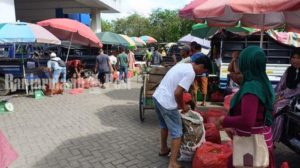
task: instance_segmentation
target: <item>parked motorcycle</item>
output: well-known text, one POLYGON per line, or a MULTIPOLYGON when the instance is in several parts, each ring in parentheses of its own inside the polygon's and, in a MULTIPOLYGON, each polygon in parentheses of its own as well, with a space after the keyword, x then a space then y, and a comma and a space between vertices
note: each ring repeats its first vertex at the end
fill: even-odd
POLYGON ((283 116, 284 118, 284 122, 283 133, 280 141, 292 150, 297 153, 300 154, 300 95, 293 97, 292 99, 289 106, 287 106, 279 112, 274 116, 275 118, 279 116, 283 116))

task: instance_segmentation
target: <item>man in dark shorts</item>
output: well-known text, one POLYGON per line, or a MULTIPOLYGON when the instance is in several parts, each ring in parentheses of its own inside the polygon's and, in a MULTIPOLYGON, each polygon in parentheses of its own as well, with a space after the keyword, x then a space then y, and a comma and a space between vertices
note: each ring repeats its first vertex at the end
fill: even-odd
POLYGON ((119 77, 118 84, 123 78, 124 76, 124 82, 127 83, 128 73, 128 56, 125 52, 125 48, 122 46, 121 45, 119 49, 120 53, 119 55, 118 53, 117 60, 117 65, 119 69, 119 77))
POLYGON ((113 69, 112 66, 110 62, 109 56, 106 54, 104 54, 103 49, 100 49, 99 51, 99 55, 97 56, 96 61, 95 72, 97 73, 98 71, 98 79, 99 79, 101 84, 101 88, 105 89, 105 88, 104 84, 109 80, 109 76, 112 71, 113 73, 113 69))

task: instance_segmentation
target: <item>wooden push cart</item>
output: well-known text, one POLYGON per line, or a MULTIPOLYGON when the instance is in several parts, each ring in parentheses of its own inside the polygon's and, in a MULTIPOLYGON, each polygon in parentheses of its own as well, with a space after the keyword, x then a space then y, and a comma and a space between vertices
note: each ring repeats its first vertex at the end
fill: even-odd
POLYGON ((153 66, 149 71, 143 74, 143 84, 141 87, 140 91, 139 104, 139 108, 140 120, 143 122, 145 118, 145 110, 150 109, 154 109, 153 101, 152 100, 152 96, 154 93, 156 88, 157 88, 164 76, 170 68, 169 67, 157 66, 153 66))

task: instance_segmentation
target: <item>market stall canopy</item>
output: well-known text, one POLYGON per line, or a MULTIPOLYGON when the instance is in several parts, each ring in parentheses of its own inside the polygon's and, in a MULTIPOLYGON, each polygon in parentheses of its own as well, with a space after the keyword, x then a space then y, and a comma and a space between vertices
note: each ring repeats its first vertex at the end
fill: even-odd
POLYGON ((54 34, 55 35, 61 40, 66 40, 70 41, 75 44, 78 44, 86 46, 101 48, 102 47, 102 43, 91 29, 85 25, 77 21, 69 19, 63 18, 57 18, 55 19, 50 19, 38 22, 37 24, 44 27, 54 34))
POLYGON ((280 43, 290 46, 296 47, 300 47, 300 34, 293 32, 280 32, 273 30, 268 30, 266 33, 275 40, 280 43))
POLYGON ((140 39, 141 39, 147 44, 157 43, 157 40, 154 38, 150 36, 148 36, 144 35, 146 36, 141 36, 140 39))
POLYGON ((138 37, 129 37, 135 42, 136 46, 145 46, 146 44, 143 40, 138 37))
MULTIPOLYGON (((191 33, 192 36, 195 36, 201 38, 208 38, 212 36, 218 32, 219 30, 223 29, 223 27, 212 27, 210 26, 206 23, 199 23, 194 25, 193 25, 191 33)), ((224 29, 227 31, 231 32, 236 34, 245 35, 251 34, 260 31, 257 29, 245 27, 242 27, 239 21, 238 25, 237 25, 233 27, 225 27, 224 29)))
POLYGON ((126 46, 131 47, 135 47, 136 46, 135 43, 130 37, 126 35, 120 34, 122 37, 123 38, 128 42, 128 45, 126 46))
POLYGON ((46 29, 38 25, 29 23, 21 22, 18 22, 14 23, 0 23, 0 44, 11 43, 36 43, 55 44, 60 45, 61 41, 46 29))
POLYGON ((240 20, 242 25, 242 26, 249 27, 257 28, 261 29, 261 47, 262 45, 262 41, 263 31, 272 28, 276 28, 280 26, 286 26, 286 29, 290 31, 300 32, 300 23, 298 21, 300 14, 300 0, 272 0, 256 1, 234 0, 194 0, 179 12, 180 16, 198 21, 207 21, 209 26, 228 27, 232 27, 236 25, 240 20))
POLYGON ((211 48, 210 43, 210 41, 206 39, 200 38, 193 36, 190 34, 187 35, 178 40, 178 42, 183 43, 190 43, 194 41, 201 45, 202 47, 207 48, 211 48))
POLYGON ((129 42, 122 37, 121 35, 111 32, 101 32, 96 34, 99 39, 100 39, 103 44, 116 45, 125 45, 125 46, 129 45, 129 42))
POLYGON ((180 16, 189 19, 202 20, 202 21, 206 20, 210 26, 233 26, 237 25, 238 21, 241 21, 242 25, 246 27, 262 28, 262 27, 266 29, 271 28, 275 28, 282 25, 286 25, 288 29, 295 29, 300 31, 300 24, 297 20, 300 15, 300 0, 272 0, 256 1, 234 0, 194 0, 179 12, 180 16))

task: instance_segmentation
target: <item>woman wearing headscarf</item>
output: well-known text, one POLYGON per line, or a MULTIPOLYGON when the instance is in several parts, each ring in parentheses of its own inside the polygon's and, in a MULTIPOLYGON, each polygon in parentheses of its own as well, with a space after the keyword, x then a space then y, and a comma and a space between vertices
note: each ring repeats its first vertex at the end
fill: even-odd
MULTIPOLYGON (((232 128, 237 135, 242 136, 249 136, 252 134, 260 134, 264 135, 269 151, 270 163, 269 168, 275 167, 275 165, 272 153, 273 144, 271 127, 272 123, 272 108, 275 96, 274 95, 274 91, 266 73, 266 58, 265 54, 261 48, 255 46, 251 46, 243 50, 240 55, 239 63, 240 71, 243 76, 243 80, 241 84, 240 89, 235 95, 232 100, 230 106, 230 115, 222 118, 216 122, 218 127, 228 128, 232 128)), ((232 166, 232 164, 228 167, 232 166)))
MULTIPOLYGON (((274 114, 279 114, 279 112, 283 112, 285 109, 289 104, 292 98, 297 95, 300 95, 300 71, 299 73, 300 65, 300 49, 295 49, 292 54, 291 61, 291 66, 287 68, 287 69, 284 74, 276 88, 276 101, 274 105, 274 114)), ((283 128, 283 118, 282 116, 278 116, 274 121, 272 128, 273 132, 273 140, 277 142, 279 142, 282 134, 283 128)))

